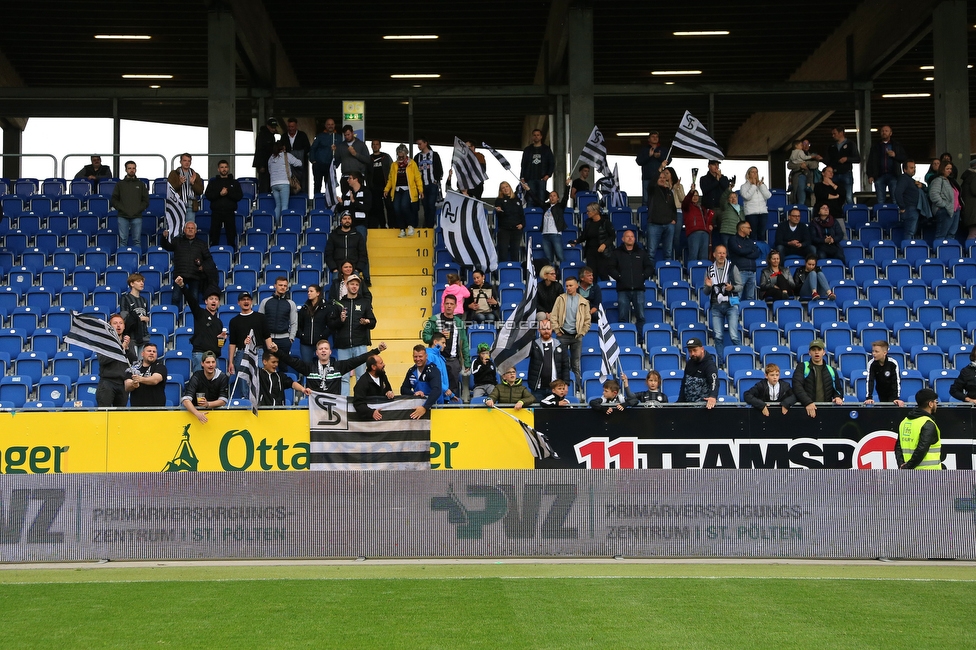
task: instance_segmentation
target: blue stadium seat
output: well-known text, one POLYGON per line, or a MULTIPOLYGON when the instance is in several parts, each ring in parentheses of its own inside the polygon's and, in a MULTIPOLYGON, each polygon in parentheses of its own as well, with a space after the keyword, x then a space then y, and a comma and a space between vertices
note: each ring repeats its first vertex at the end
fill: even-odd
MULTIPOLYGON (((940 302, 933 300, 920 300, 913 303, 914 319, 918 321, 924 328, 928 329, 935 322, 946 320, 946 312, 944 306, 940 302)), ((907 318, 902 320, 908 320, 907 318)))
POLYGON ((908 304, 902 300, 887 300, 881 302, 877 307, 879 316, 889 327, 893 327, 895 323, 906 321, 912 318, 908 304))
POLYGON ((853 331, 849 323, 843 322, 829 322, 823 324, 820 330, 820 337, 825 341, 826 349, 833 350, 840 346, 848 346, 854 344, 853 335, 853 331))
POLYGON ((76 382, 83 372, 85 359, 83 355, 76 351, 60 351, 53 356, 52 374, 67 378, 70 383, 76 382))
POLYGON ((952 384, 959 375, 959 371, 954 369, 945 369, 941 370, 933 370, 929 376, 929 386, 938 394, 939 400, 943 402, 958 401, 950 395, 949 390, 952 384))
POLYGON ((650 350, 651 347, 669 346, 673 344, 674 340, 674 330, 670 324, 663 322, 646 322, 643 328, 643 339, 646 349, 650 350))
POLYGON ((799 355, 807 352, 809 348, 809 343, 818 335, 811 322, 801 322, 786 323, 783 328, 786 336, 788 346, 794 354, 799 355))
POLYGON ((933 280, 931 286, 931 291, 935 298, 937 300, 947 307, 951 301, 964 298, 964 289, 962 283, 952 277, 933 280))
POLYGON ((780 344, 780 329, 777 323, 773 322, 754 322, 748 328, 750 340, 754 349, 762 349, 769 346, 775 346, 780 344))
POLYGON ((897 339, 899 346, 908 350, 917 345, 926 345, 926 332, 924 327, 918 322, 909 321, 903 323, 895 324, 892 329, 897 339))
POLYGON ((34 330, 30 340, 31 350, 43 353, 50 359, 58 352, 63 335, 62 331, 58 329, 48 328, 39 328, 34 330))
POLYGON ((726 369, 729 374, 734 376, 738 370, 753 369, 758 361, 758 356, 753 348, 748 346, 732 346, 725 348, 725 363, 726 369))
POLYGON ((774 320, 780 323, 793 322, 798 322, 803 320, 803 307, 799 300, 779 300, 773 302, 772 309, 774 320))
POLYGON ((953 321, 943 321, 939 322, 933 322, 930 326, 929 333, 935 344, 940 347, 943 351, 948 352, 951 347, 961 345, 965 343, 965 332, 962 326, 953 321))
POLYGON ((31 382, 30 378, 16 375, 0 377, 0 402, 11 402, 15 408, 22 408, 29 398, 31 390, 31 382))
POLYGON ((930 252, 928 244, 923 240, 907 240, 900 243, 902 251, 900 257, 910 264, 914 264, 921 259, 925 259, 930 257, 930 252))
POLYGON ((187 377, 191 377, 192 356, 192 352, 183 350, 173 350, 168 352, 164 356, 163 361, 169 373, 187 377))
POLYGON ((910 355, 915 368, 924 376, 929 376, 933 370, 940 370, 946 367, 946 356, 944 352, 940 347, 932 345, 919 345, 911 348, 910 355))
POLYGON ((30 378, 31 384, 36 385, 45 372, 48 364, 48 356, 42 352, 25 351, 18 354, 14 362, 14 370, 16 375, 30 378))
POLYGON ((869 356, 863 346, 841 346, 834 350, 834 359, 842 375, 850 382, 854 381, 855 374, 860 373, 866 370, 869 356))
POLYGON ((648 355, 651 367, 659 372, 668 370, 681 368, 683 356, 680 350, 674 346, 655 346, 648 348, 648 355))
POLYGON ((795 358, 791 350, 784 346, 767 346, 760 349, 761 366, 764 366, 771 363, 778 365, 782 372, 788 369, 791 370, 795 365, 795 358))
POLYGON ((921 280, 914 278, 897 281, 897 294, 910 305, 914 305, 917 300, 924 300, 928 298, 928 285, 921 280))
POLYGON ((763 380, 765 376, 764 371, 759 369, 742 369, 735 372, 733 376, 735 391, 741 398, 745 392, 752 388, 757 382, 763 380))
POLYGON ((918 277, 922 280, 931 284, 935 280, 946 278, 946 266, 945 262, 939 259, 926 258, 926 259, 917 260, 913 265, 918 277))
POLYGON ((71 388, 71 382, 70 378, 56 375, 52 376, 45 376, 41 378, 38 384, 38 400, 49 402, 58 407, 62 406, 69 396, 71 388))

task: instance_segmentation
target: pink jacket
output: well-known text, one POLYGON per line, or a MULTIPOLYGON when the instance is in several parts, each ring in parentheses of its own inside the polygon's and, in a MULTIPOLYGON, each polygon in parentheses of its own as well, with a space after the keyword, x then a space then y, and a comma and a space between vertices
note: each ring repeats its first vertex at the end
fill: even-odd
POLYGON ((454 295, 457 301, 457 306, 455 310, 455 314, 460 315, 463 320, 463 315, 465 307, 465 300, 471 296, 470 291, 462 284, 454 284, 452 285, 447 285, 444 290, 441 301, 441 313, 444 309, 444 297, 448 295, 454 295))

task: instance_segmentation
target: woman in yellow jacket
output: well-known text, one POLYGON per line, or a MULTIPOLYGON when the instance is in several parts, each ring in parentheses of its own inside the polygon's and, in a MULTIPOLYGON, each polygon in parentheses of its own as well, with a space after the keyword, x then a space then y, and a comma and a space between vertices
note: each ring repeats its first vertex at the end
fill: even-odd
POLYGON ((396 148, 397 159, 390 169, 388 181, 383 194, 384 198, 393 195, 393 204, 395 225, 400 229, 399 237, 412 236, 418 222, 420 201, 423 197, 423 185, 418 165, 409 156, 409 152, 406 146, 402 144, 396 148))

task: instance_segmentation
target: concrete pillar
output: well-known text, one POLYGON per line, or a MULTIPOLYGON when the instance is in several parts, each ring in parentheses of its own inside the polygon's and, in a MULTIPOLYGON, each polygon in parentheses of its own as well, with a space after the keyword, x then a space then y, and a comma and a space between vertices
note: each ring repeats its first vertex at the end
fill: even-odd
POLYGON ((113 131, 113 145, 112 168, 117 178, 121 178, 125 176, 125 172, 122 158, 120 157, 121 149, 121 132, 119 106, 118 98, 113 98, 112 103, 113 131))
MULTIPOLYGON (((583 145, 589 136, 595 122, 594 114, 593 29, 593 10, 591 6, 572 5, 567 12, 569 65, 568 74, 569 85, 570 139, 572 164, 575 164, 583 145)), ((596 169, 591 177, 596 178, 596 169)))
POLYGON ((968 74, 967 5, 966 0, 946 0, 938 5, 933 12, 933 21, 935 113, 935 139, 937 156, 946 151, 951 153, 958 173, 968 168, 970 159, 970 134, 968 74))
MULTIPOLYGON (((19 126, 6 120, 0 120, 3 132, 2 139, 2 149, 4 154, 19 154, 23 153, 22 146, 22 139, 23 131, 19 126)), ((13 179, 21 177, 22 162, 22 158, 18 157, 3 157, 1 177, 13 179)))
MULTIPOLYGON (((208 14, 208 152, 215 154, 231 154, 235 152, 236 98, 235 76, 236 70, 235 19, 230 9, 218 4, 208 14)), ((208 162, 209 177, 216 175, 217 163, 222 156, 210 156, 208 162)), ((229 155, 228 159, 233 174, 235 170, 234 157, 229 155)), ((263 120, 258 127, 263 128, 263 120)))
POLYGON ((564 185, 567 174, 564 100, 562 94, 555 97, 556 109, 555 115, 552 121, 550 132, 551 146, 555 159, 554 175, 552 189, 562 196, 564 191, 564 185))

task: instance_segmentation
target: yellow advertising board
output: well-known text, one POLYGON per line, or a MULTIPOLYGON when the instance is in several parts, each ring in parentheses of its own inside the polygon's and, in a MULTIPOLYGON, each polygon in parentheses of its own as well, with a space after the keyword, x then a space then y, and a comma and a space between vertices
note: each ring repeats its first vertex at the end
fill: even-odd
POLYGON ((247 410, 219 410, 207 412, 208 421, 205 425, 188 412, 182 410, 149 412, 127 411, 114 412, 108 415, 107 437, 108 443, 107 472, 214 471, 269 471, 304 470, 309 468, 309 416, 307 410, 262 411, 257 417, 247 410))
POLYGON ((89 411, 56 413, 21 411, 0 411, 0 474, 23 474, 105 472, 107 450, 106 427, 107 412, 89 411))
MULTIPOLYGON (((207 412, 208 421, 205 425, 184 410, 134 411, 123 410, 114 412, 96 411, 38 412, 20 411, 0 412, 0 474, 204 471, 287 471, 309 469, 309 418, 307 410, 261 411, 258 417, 246 410, 220 410, 207 412)), ((534 462, 520 426, 505 414, 486 409, 434 409, 431 414, 431 469, 533 469, 534 462)), ((508 411, 532 427, 534 420, 531 410, 508 411)))
MULTIPOLYGON (((534 459, 530 452, 524 433, 520 426, 509 417, 492 409, 433 409, 431 413, 431 469, 534 469, 534 459)), ((526 410, 517 411, 504 409, 530 426, 534 424, 533 412, 526 410)))

